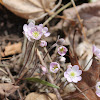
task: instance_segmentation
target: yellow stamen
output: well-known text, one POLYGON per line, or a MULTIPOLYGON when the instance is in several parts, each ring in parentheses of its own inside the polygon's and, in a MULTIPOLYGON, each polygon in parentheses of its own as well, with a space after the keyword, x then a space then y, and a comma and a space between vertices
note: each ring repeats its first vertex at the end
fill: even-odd
POLYGON ((75 73, 73 72, 72 71, 70 75, 73 77, 75 76, 75 73))
POLYGON ((39 32, 35 31, 33 32, 32 33, 35 38, 37 38, 39 36, 39 32))

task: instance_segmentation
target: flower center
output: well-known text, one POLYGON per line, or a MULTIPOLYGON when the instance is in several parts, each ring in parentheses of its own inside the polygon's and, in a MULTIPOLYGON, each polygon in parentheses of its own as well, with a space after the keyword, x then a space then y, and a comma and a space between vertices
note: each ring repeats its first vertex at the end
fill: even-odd
POLYGON ((64 50, 64 48, 61 48, 60 51, 63 52, 64 50))
POLYGON ((54 70, 59 67, 56 65, 54 65, 53 70, 54 70))
POLYGON ((37 38, 39 36, 39 32, 35 31, 33 32, 32 33, 35 38, 37 38))
POLYGON ((76 73, 72 72, 69 74, 73 77, 76 75, 74 74, 76 73))

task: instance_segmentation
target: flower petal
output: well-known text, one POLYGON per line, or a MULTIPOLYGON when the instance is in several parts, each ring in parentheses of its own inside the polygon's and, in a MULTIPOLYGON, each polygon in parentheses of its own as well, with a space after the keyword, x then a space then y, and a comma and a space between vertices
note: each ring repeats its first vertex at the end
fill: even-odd
POLYGON ((81 70, 77 70, 76 72, 76 76, 80 76, 82 73, 82 71, 81 70))
POLYGON ((31 27, 29 28, 34 27, 35 27, 35 24, 32 22, 31 21, 28 25, 28 27, 31 27))
POLYGON ((100 91, 96 91, 96 94, 99 98, 100 96, 100 91))
POLYGON ((26 33, 28 30, 27 24, 24 24, 23 29, 26 33))
POLYGON ((67 80, 68 82, 72 82, 72 80, 69 75, 65 72, 64 71, 64 76, 67 80))
POLYGON ((43 35, 46 37, 50 36, 50 34, 52 33, 48 32, 43 35))
POLYGON ((79 70, 79 66, 78 65, 74 65, 72 68, 72 70, 76 70, 74 71, 79 70))

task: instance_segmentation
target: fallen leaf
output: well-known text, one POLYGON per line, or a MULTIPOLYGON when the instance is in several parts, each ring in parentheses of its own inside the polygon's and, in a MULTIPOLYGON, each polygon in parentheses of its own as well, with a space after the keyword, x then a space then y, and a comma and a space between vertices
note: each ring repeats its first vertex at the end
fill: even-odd
POLYGON ((43 15, 44 14, 46 9, 49 10, 47 9, 51 10, 54 6, 54 4, 56 0, 34 0, 36 1, 32 0, 8 0, 10 1, 6 0, 1 0, 1 4, 2 4, 11 11, 15 14, 26 19, 32 19, 37 18, 43 15))
POLYGON ((22 43, 20 42, 18 43, 16 43, 11 45, 7 45, 5 48, 4 54, 2 53, 1 52, 2 56, 2 57, 12 55, 16 54, 21 53, 21 51, 22 43))
POLYGON ((34 92, 29 94, 28 94, 25 99, 26 100, 52 100, 48 97, 50 97, 54 100, 57 100, 56 95, 52 93, 48 93, 46 96, 46 94, 42 94, 34 92))
MULTIPOLYGON (((96 44, 97 47, 97 44, 100 48, 100 1, 93 3, 87 3, 77 6, 76 7, 76 8, 78 12, 84 27, 83 27, 86 34, 89 42, 92 43, 96 44)), ((70 8, 63 11, 63 15, 67 18, 66 19, 63 24, 63 28, 66 32, 65 35, 67 36, 69 35, 71 43, 73 39, 73 33, 76 27, 81 30, 83 30, 79 28, 81 27, 77 17, 77 14, 74 7, 72 8, 70 8), (75 23, 74 27, 72 23, 74 21, 75 23)), ((79 40, 83 41, 81 40, 83 40, 82 36, 79 36, 78 33, 75 37, 75 44, 76 42, 75 47, 77 43, 80 42, 79 40)), ((81 33, 80 31, 79 33, 81 33)))
MULTIPOLYGON (((84 93, 87 97, 89 100, 97 100, 97 98, 94 92, 92 89, 91 90, 87 83, 86 82, 82 81, 81 82, 77 83, 78 88, 82 91, 86 90, 84 93), (86 89, 87 89, 87 90, 86 89)), ((80 93, 77 97, 79 96, 79 97, 83 98, 84 100, 86 100, 85 96, 82 95, 82 93, 80 93)), ((89 80, 88 80, 89 81, 89 80)))
POLYGON ((20 87, 18 86, 14 86, 13 84, 7 83, 0 83, 0 95, 7 96, 8 96, 14 92, 20 87))

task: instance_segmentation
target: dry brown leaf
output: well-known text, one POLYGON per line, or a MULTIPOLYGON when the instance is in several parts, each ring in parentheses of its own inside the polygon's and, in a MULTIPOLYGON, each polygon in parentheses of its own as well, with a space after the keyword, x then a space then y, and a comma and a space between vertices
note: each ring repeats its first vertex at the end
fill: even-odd
MULTIPOLYGON (((99 2, 93 3, 87 3, 77 6, 76 7, 77 10, 82 20, 83 26, 85 27, 83 27, 87 36, 88 40, 90 43, 94 43, 100 47, 100 0, 99 2)), ((78 28, 80 28, 80 25, 78 20, 77 15, 74 8, 75 7, 64 10, 63 14, 64 14, 65 17, 66 15, 66 21, 64 21, 63 26, 66 31, 67 35, 66 33, 67 37, 69 32, 70 38, 71 40, 73 37, 73 33, 72 36, 71 37, 71 32, 72 34, 74 29, 75 31, 76 26, 78 28), (73 19, 75 22, 75 26, 72 25, 73 19)), ((81 36, 76 35, 75 43, 77 41, 78 43, 80 38, 81 40, 83 39, 79 37, 81 36)))
MULTIPOLYGON (((91 89, 89 87, 86 83, 87 82, 82 81, 78 83, 77 84, 78 88, 82 89, 80 90, 82 91, 86 90, 85 92, 84 93, 87 97, 89 100, 98 100, 96 96, 94 91, 91 89), (85 89, 89 89, 87 90, 85 89)), ((86 97, 81 94, 77 95, 85 100, 88 100, 85 98, 86 97)), ((86 75, 86 77, 87 77, 87 76, 86 75)), ((89 81, 89 80, 88 79, 88 81, 89 81)))
POLYGON ((1 3, 7 8, 15 14, 26 19, 32 19, 37 18, 41 16, 45 13, 45 10, 43 9, 50 9, 48 10, 52 9, 56 0, 1 0, 1 3))
POLYGON ((19 53, 21 53, 21 51, 22 43, 20 42, 18 43, 16 43, 11 45, 7 45, 5 48, 4 54, 2 53, 1 52, 2 57, 12 55, 19 53))
POLYGON ((0 95, 1 95, 5 96, 3 95, 8 96, 14 92, 20 87, 18 86, 14 86, 13 84, 7 83, 0 83, 0 95))
POLYGON ((49 93, 48 96, 45 94, 41 94, 34 92, 32 93, 31 93, 28 95, 27 96, 25 100, 52 100, 48 97, 50 96, 53 100, 57 100, 56 95, 52 93, 49 93))

